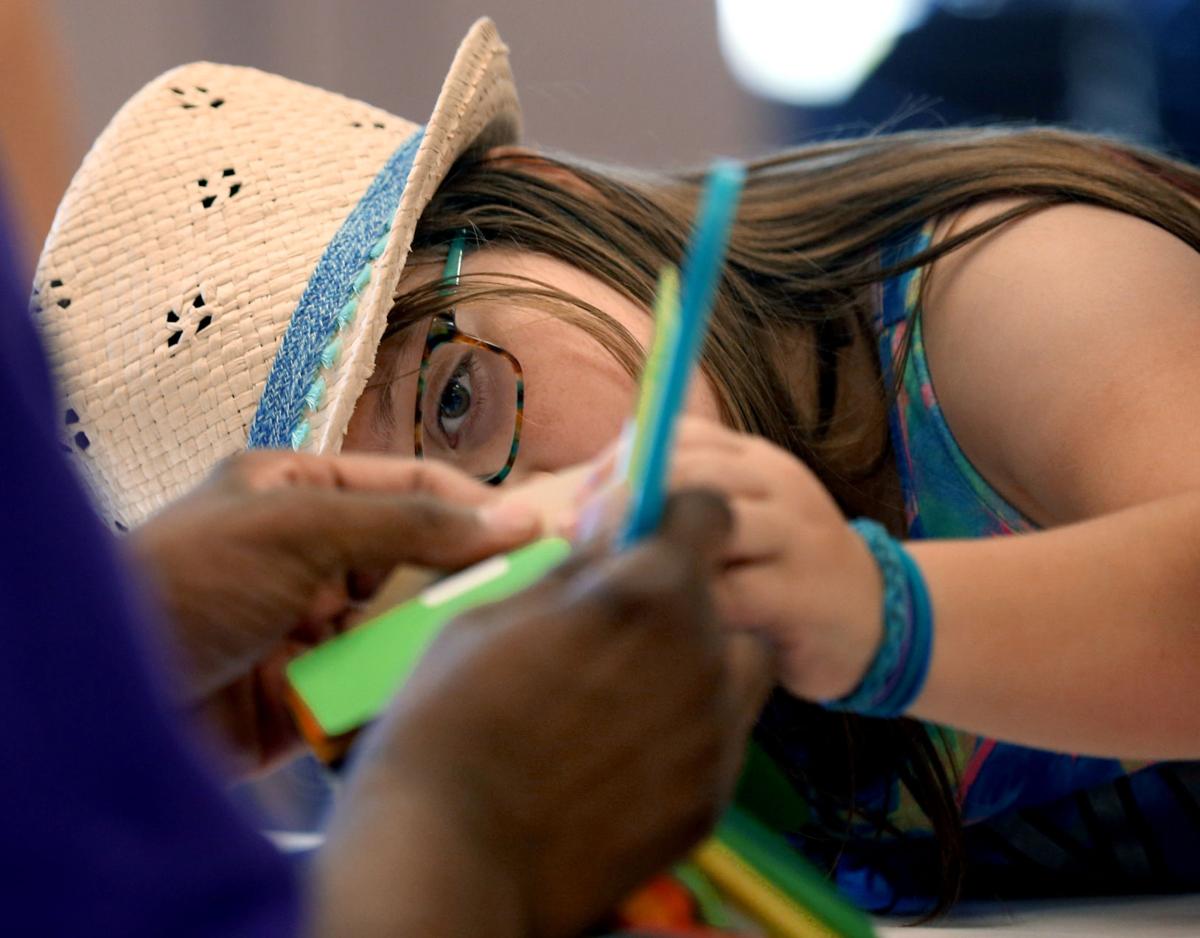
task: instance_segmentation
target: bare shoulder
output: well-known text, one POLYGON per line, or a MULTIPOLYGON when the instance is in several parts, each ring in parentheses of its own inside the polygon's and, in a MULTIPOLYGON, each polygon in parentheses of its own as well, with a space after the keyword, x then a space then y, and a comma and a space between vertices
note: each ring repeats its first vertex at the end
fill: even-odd
MULTIPOLYGON (((978 288, 978 281, 1012 272, 1013 264, 1019 264, 1026 279, 1044 270, 1063 281, 1069 268, 1082 267, 1103 280, 1152 270, 1192 279, 1200 270, 1200 254, 1176 236, 1147 220, 1095 205, 1074 203, 1050 207, 1005 225, 945 257, 934 265, 928 288, 928 299, 933 303, 937 294, 951 293, 965 281, 978 288)), ((1020 205, 1019 199, 987 201, 943 220, 935 229, 935 241, 944 240, 1020 205)))
MULTIPOLYGON (((1114 455, 1114 445, 1141 443, 1146 454, 1184 434, 1189 458, 1200 457, 1200 432, 1173 424, 1171 413, 1181 407, 1200 408, 1200 254, 1179 238, 1147 221, 1093 205, 1071 204, 1045 209, 1004 225, 935 262, 928 274, 923 312, 926 349, 936 390, 952 431, 967 454, 1002 493, 1035 518, 1050 523, 1093 514, 1200 481, 1200 473, 1171 467, 1149 472, 1125 454, 1114 455)), ((982 204, 940 223, 934 237, 940 240, 1004 212, 1017 203, 998 201, 982 204)))

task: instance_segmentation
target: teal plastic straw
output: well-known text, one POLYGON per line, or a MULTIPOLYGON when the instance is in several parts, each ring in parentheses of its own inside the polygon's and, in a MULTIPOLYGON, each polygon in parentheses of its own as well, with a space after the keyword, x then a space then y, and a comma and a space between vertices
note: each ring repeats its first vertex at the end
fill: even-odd
POLYGON ((630 493, 630 502, 624 528, 617 540, 618 547, 627 546, 655 530, 661 518, 666 498, 668 465, 680 413, 684 405, 690 378, 700 354, 707 328, 745 172, 740 165, 731 161, 716 161, 709 173, 701 199, 696 222, 683 264, 678 329, 673 332, 658 377, 662 385, 654 418, 638 429, 649 434, 642 451, 641 470, 630 493))

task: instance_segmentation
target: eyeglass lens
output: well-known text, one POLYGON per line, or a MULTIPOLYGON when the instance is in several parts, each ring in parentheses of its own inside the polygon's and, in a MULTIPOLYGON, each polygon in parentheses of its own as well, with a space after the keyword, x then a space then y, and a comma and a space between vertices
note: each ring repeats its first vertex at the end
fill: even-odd
POLYGON ((516 429, 517 411, 517 377, 507 358, 485 348, 457 341, 438 345, 430 355, 426 369, 421 404, 423 455, 427 458, 445 461, 478 478, 489 478, 504 469, 508 461, 516 429))

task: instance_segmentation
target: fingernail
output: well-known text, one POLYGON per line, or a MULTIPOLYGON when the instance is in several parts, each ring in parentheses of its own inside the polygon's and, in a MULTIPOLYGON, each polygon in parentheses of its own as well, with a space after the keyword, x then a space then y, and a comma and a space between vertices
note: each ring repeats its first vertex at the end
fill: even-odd
POLYGON ((540 519, 535 509, 528 505, 514 501, 501 501, 482 507, 479 512, 480 521, 487 527, 501 534, 524 534, 540 526, 540 519))

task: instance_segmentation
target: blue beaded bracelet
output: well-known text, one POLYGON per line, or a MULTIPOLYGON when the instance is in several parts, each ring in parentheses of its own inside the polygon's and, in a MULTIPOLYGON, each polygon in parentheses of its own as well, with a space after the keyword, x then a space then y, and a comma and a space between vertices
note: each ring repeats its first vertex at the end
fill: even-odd
POLYGON ((846 696, 822 703, 827 709, 853 712, 872 717, 895 717, 904 713, 920 694, 928 674, 932 653, 933 628, 931 603, 922 573, 910 554, 879 524, 868 519, 857 519, 850 524, 868 546, 878 565, 883 581, 883 640, 859 685, 846 696))

